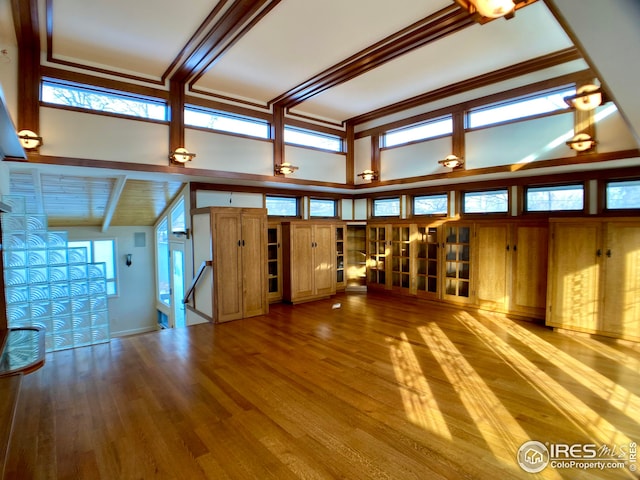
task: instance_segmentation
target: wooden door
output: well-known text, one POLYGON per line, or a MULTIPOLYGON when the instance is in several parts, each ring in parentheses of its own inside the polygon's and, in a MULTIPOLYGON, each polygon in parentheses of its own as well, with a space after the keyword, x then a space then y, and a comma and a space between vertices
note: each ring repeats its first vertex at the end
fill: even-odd
POLYGON ((391 287, 395 290, 401 293, 413 293, 412 282, 413 271, 411 268, 413 257, 411 254, 412 248, 411 233, 412 229, 410 225, 392 225, 391 230, 391 287))
POLYGON ((277 224, 270 224, 268 228, 267 241, 267 265, 268 285, 267 289, 268 293, 268 301, 275 302, 282 300, 282 240, 281 225, 277 224))
POLYGON ((242 318, 243 314, 242 289, 242 267, 241 246, 242 230, 241 217, 237 211, 215 213, 215 231, 212 236, 215 254, 214 267, 215 310, 217 314, 216 321, 221 322, 242 318))
POLYGON ((390 252, 388 239, 389 235, 388 231, 389 227, 382 225, 369 225, 367 229, 367 286, 373 288, 385 288, 390 287, 390 277, 387 276, 387 260, 390 255, 390 252))
POLYGON ((599 295, 600 261, 602 253, 601 238, 601 227, 599 222, 564 223, 560 222, 551 225, 551 245, 549 269, 550 282, 548 286, 547 325, 562 327, 590 332, 597 332, 600 307, 599 295))
POLYGON ((314 241, 313 232, 313 225, 309 224, 293 224, 291 227, 290 262, 290 301, 294 302, 299 298, 306 297, 314 295, 314 289, 313 246, 314 241))
POLYGON ((481 307, 503 311, 508 307, 510 277, 508 267, 510 261, 511 247, 509 243, 509 224, 485 224, 477 223, 476 228, 476 269, 478 273, 476 285, 476 300, 481 307))
POLYGON ((444 226, 443 253, 443 280, 442 294, 444 299, 459 303, 469 303, 473 302, 471 269, 472 263, 471 242, 473 229, 471 225, 448 224, 444 226))
POLYGON ((417 240, 415 243, 415 268, 416 288, 417 294, 429 298, 438 299, 440 290, 439 286, 440 274, 439 269, 440 231, 441 227, 437 226, 417 226, 417 240))
POLYGON ((540 317, 544 316, 546 301, 548 253, 548 238, 549 234, 547 225, 515 225, 513 230, 511 243, 512 267, 512 283, 510 311, 540 317))
POLYGON ((334 266, 335 256, 335 242, 334 225, 313 225, 313 259, 312 274, 314 281, 314 295, 329 295, 335 292, 335 270, 334 266))
POLYGON ((605 271, 604 285, 602 327, 603 331, 634 340, 640 340, 640 223, 626 222, 611 222, 606 225, 606 240, 602 259, 605 271))
POLYGON ((242 217, 242 235, 241 239, 242 245, 242 273, 243 317, 247 317, 259 315, 266 313, 267 303, 267 294, 265 260, 266 230, 266 218, 264 214, 243 212, 242 217))

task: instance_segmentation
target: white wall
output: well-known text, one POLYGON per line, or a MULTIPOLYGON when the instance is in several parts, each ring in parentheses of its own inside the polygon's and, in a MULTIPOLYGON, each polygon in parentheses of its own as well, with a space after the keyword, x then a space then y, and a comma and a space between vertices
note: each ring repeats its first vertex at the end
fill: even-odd
POLYGON ((208 207, 227 207, 250 208, 264 208, 264 202, 262 193, 250 193, 223 191, 218 191, 198 190, 196 193, 196 204, 195 208, 208 207))
POLYGON ((400 179, 415 176, 427 175, 436 173, 449 172, 437 162, 452 153, 452 141, 450 137, 436 139, 383 150, 381 152, 381 158, 380 179, 385 180, 400 179))
POLYGON ((118 281, 118 295, 108 299, 111 334, 114 337, 156 330, 157 317, 155 307, 155 260, 153 234, 153 227, 111 227, 105 234, 97 227, 50 228, 68 232, 69 241, 81 240, 116 239, 116 273, 118 281), (135 232, 144 232, 146 237, 145 247, 134 247, 134 236, 135 232), (125 263, 125 254, 132 254, 132 265, 128 268, 125 263))
POLYGON ((285 147, 285 160, 299 168, 292 176, 300 179, 313 180, 321 182, 346 183, 346 155, 287 145, 285 147))

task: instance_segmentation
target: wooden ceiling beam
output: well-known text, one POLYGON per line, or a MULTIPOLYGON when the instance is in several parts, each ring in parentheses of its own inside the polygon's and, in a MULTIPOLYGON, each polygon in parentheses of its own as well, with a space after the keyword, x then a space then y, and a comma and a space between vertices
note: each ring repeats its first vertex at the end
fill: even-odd
POLYGON ((475 24, 469 13, 457 5, 452 4, 398 32, 357 53, 327 70, 297 86, 270 101, 270 105, 277 104, 288 109, 326 90, 374 69, 402 55, 448 35, 475 24))
POLYGON ((106 232, 110 225, 114 214, 117 207, 124 188, 127 180, 127 175, 121 175, 116 178, 115 184, 112 189, 107 207, 104 214, 102 228, 102 232, 106 232))

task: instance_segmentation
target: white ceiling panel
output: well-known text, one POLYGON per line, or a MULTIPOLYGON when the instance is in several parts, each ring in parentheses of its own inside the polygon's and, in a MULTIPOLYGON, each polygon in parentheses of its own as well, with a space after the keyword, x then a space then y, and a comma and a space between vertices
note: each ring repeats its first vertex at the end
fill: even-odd
POLYGON ((391 9, 388 0, 327 0, 320 2, 313 0, 286 0, 281 2, 264 18, 256 25, 197 82, 197 88, 240 98, 249 98, 264 104, 284 92, 369 46, 429 15, 452 4, 451 0, 395 0, 391 9))

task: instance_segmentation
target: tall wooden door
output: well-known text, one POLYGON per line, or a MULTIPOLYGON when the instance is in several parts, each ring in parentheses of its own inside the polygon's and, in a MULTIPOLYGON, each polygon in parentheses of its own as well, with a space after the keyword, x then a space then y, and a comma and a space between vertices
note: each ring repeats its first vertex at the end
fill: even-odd
POLYGON ((215 259, 213 267, 216 271, 214 278, 215 301, 216 321, 221 322, 242 318, 243 314, 242 289, 242 242, 242 229, 241 216, 235 211, 215 213, 213 238, 215 255, 215 259))
POLYGON ((477 272, 480 272, 477 278, 476 287, 476 300, 481 307, 491 309, 506 310, 509 300, 509 285, 510 279, 509 270, 511 247, 509 243, 509 233, 510 229, 508 224, 480 224, 476 224, 476 248, 477 272))
POLYGON ((513 274, 510 311, 540 317, 544 316, 546 301, 548 253, 548 238, 549 234, 547 225, 515 225, 512 235, 511 246, 513 264, 512 269, 513 274))
POLYGON ((602 331, 630 338, 640 339, 640 223, 628 222, 609 222, 606 226, 606 241, 602 254, 602 261, 604 265, 605 275, 603 302, 602 331))
POLYGON ((290 246, 291 270, 291 299, 311 296, 314 296, 314 271, 313 267, 314 261, 313 255, 314 249, 313 225, 309 224, 295 224, 291 226, 291 242, 290 246))
POLYGON ((265 308, 267 304, 267 294, 265 262, 264 263, 266 244, 266 215, 243 212, 241 219, 242 285, 242 297, 243 317, 255 316, 265 313, 265 308))
POLYGON ((335 246, 334 229, 333 225, 317 224, 313 226, 313 234, 312 238, 313 246, 312 250, 313 254, 312 276, 314 280, 314 294, 319 295, 329 295, 335 292, 335 270, 334 266, 335 252, 335 246))
POLYGON ((600 269, 600 260, 602 253, 600 224, 595 222, 567 223, 553 223, 551 229, 550 278, 548 289, 547 324, 556 327, 564 327, 586 331, 598 330, 598 321, 600 308, 599 293, 600 269))

